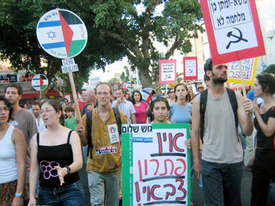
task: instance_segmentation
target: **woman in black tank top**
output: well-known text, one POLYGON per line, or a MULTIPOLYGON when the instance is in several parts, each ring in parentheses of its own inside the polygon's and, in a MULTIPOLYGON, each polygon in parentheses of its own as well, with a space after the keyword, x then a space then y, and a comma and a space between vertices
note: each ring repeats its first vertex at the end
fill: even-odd
POLYGON ((259 106, 254 99, 254 107, 255 119, 254 123, 257 131, 256 140, 256 148, 254 161, 252 167, 252 191, 251 206, 274 205, 274 202, 267 203, 268 196, 268 192, 270 187, 270 181, 273 181, 272 186, 274 189, 275 175, 275 96, 274 98, 275 90, 275 79, 274 75, 268 74, 262 74, 257 76, 255 81, 254 86, 255 97, 261 97, 264 101, 259 106))
POLYGON ((41 111, 42 119, 47 129, 39 134, 39 133, 33 136, 31 144, 31 159, 30 182, 30 197, 29 206, 42 205, 50 205, 79 206, 84 204, 84 200, 83 189, 79 181, 79 176, 77 171, 82 168, 82 158, 80 138, 77 133, 64 127, 60 124, 60 118, 62 115, 62 109, 59 103, 53 100, 47 100, 41 104, 41 111), (39 188, 38 199, 36 200, 35 196, 38 177, 39 179, 39 188))

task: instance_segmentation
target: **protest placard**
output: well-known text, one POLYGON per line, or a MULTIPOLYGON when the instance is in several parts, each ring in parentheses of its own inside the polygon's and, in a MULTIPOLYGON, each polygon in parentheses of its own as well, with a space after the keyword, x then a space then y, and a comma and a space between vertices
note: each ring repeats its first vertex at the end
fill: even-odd
POLYGON ((228 0, 204 0, 200 1, 209 42, 212 59, 214 65, 260 56, 265 55, 264 43, 263 40, 255 3, 255 0, 240 0, 236 1, 228 0))
POLYGON ((194 80, 198 79, 198 72, 197 57, 185 57, 183 58, 184 70, 184 80, 194 80))
POLYGON ((177 79, 176 78, 176 60, 159 60, 159 83, 162 84, 176 83, 177 79))
POLYGON ((189 124, 131 124, 131 125, 122 125, 122 148, 123 152, 122 160, 123 206, 159 205, 160 204, 168 206, 175 206, 179 204, 184 205, 190 205, 191 186, 190 177, 190 152, 185 145, 184 141, 189 138, 189 124))
MULTIPOLYGON (((256 58, 252 58, 243 60, 241 60, 241 64, 243 68, 243 72, 244 80, 246 85, 254 85, 254 82, 257 64, 257 56, 256 58)), ((241 82, 240 74, 240 70, 238 61, 234 61, 236 62, 229 62, 228 65, 228 81, 226 82, 240 84, 241 82)))

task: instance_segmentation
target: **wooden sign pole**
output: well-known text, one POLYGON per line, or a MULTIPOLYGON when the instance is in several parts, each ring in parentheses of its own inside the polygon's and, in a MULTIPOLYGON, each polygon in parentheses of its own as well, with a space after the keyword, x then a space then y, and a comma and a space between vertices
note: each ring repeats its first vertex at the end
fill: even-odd
POLYGON ((77 119, 79 122, 79 124, 82 124, 82 120, 80 111, 78 103, 77 95, 74 82, 73 76, 72 72, 68 72, 69 76, 70 83, 73 96, 74 104, 75 102, 76 115, 77 119))
POLYGON ((243 73, 243 68, 240 60, 238 60, 238 62, 240 73, 242 88, 244 98, 247 98, 246 94, 245 85, 243 73))

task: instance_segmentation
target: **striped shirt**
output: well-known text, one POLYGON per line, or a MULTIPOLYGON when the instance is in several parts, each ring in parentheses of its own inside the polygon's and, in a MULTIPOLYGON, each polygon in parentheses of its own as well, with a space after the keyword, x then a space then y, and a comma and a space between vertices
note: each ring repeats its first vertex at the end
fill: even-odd
MULTIPOLYGON (((108 125, 116 124, 115 114, 113 110, 110 111, 104 124, 99 116, 97 107, 93 110, 92 125, 92 142, 93 146, 92 155, 93 158, 91 159, 89 154, 87 161, 87 171, 92 171, 96 172, 101 173, 113 172, 117 170, 121 167, 121 137, 119 143, 111 144, 109 136, 108 125)), ((127 124, 128 120, 126 116, 122 111, 120 114, 122 124, 127 124)), ((86 125, 86 113, 83 118, 83 125, 86 125)))
MULTIPOLYGON (((120 103, 118 107, 119 111, 122 111, 128 118, 129 124, 133 123, 131 121, 131 115, 136 113, 134 106, 131 102, 124 99, 125 100, 121 103, 120 103)), ((112 107, 113 109, 116 106, 117 102, 117 100, 115 100, 114 102, 113 100, 112 107)))

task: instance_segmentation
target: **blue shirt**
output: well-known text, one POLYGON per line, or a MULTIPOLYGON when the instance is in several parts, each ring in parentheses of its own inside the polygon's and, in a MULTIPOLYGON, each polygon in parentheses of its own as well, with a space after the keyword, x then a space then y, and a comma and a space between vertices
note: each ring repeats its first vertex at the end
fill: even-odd
MULTIPOLYGON (((124 99, 124 101, 119 104, 118 109, 118 110, 123 112, 128 118, 128 119, 129 124, 133 123, 131 121, 131 115, 136 113, 134 106, 132 103, 133 102, 128 101, 124 99)), ((115 107, 117 103, 117 100, 114 100, 112 104, 112 108, 116 108, 115 107)))
POLYGON ((170 110, 169 115, 171 119, 171 122, 176 123, 191 123, 191 117, 192 105, 190 104, 189 103, 184 106, 179 106, 175 103, 174 103, 170 105, 170 110))

